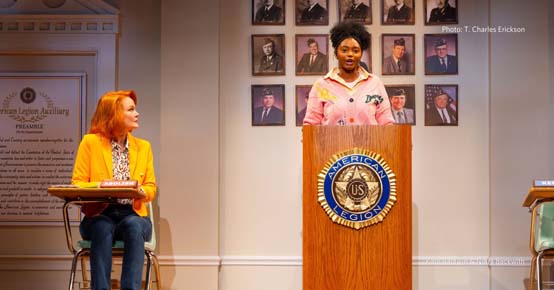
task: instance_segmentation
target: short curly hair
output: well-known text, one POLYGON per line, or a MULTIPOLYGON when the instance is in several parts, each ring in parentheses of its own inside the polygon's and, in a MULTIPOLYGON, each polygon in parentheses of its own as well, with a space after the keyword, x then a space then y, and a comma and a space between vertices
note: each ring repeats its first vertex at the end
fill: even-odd
POLYGON ((334 25, 330 31, 332 45, 335 51, 335 53, 340 44, 344 39, 351 38, 355 39, 360 45, 361 49, 365 51, 369 47, 370 41, 370 34, 366 29, 363 24, 357 22, 349 21, 343 21, 345 22, 340 22, 334 25))

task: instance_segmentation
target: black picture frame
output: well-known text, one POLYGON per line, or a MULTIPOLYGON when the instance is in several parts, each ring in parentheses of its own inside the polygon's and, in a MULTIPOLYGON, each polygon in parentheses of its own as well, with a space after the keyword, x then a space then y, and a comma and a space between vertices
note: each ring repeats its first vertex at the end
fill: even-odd
POLYGON ((251 85, 251 102, 252 126, 285 126, 285 84, 261 84, 259 85, 251 85), (264 115, 264 107, 272 108, 264 115), (272 100, 267 96, 272 96, 272 100))
POLYGON ((399 84, 397 85, 384 85, 391 104, 391 111, 396 124, 401 124, 416 125, 416 119, 415 84, 399 84), (403 95, 404 101, 401 100, 403 95), (400 115, 397 113, 400 112, 400 115))
POLYGON ((255 34, 251 36, 251 45, 252 43, 251 51, 252 75, 257 76, 262 76, 285 75, 286 71, 285 40, 285 34, 255 34), (270 44, 273 46, 273 51, 271 57, 268 57, 265 52, 270 44))
POLYGON ((382 70, 382 75, 415 75, 416 65, 415 59, 416 55, 415 38, 415 34, 382 34, 381 46, 382 50, 381 54, 382 58, 381 66, 382 70), (403 47, 405 52, 401 52, 403 47))
POLYGON ((457 84, 425 84, 425 96, 424 100, 425 102, 424 106, 425 110, 425 126, 458 126, 459 122, 459 103, 460 105, 459 93, 457 84), (442 113, 436 108, 443 108, 442 113))
POLYGON ((310 90, 311 92, 312 85, 296 85, 295 88, 295 100, 296 107, 295 105, 296 126, 302 126, 303 124, 303 120, 305 116, 307 107, 307 102, 309 94, 310 90))
POLYGON ((381 0, 381 21, 382 25, 415 25, 415 0, 381 0), (400 9, 390 10, 395 8, 396 4, 396 1, 401 1, 404 3, 400 9))
POLYGON ((442 25, 457 24, 459 23, 458 16, 458 0, 424 0, 424 13, 425 25, 442 25))
POLYGON ((425 60, 425 75, 458 75, 459 66, 458 35, 454 33, 455 34, 424 34, 425 60))
POLYGON ((370 41, 369 45, 367 49, 363 51, 362 57, 360 61, 360 65, 370 73, 372 73, 373 69, 372 67, 373 65, 372 56, 371 34, 370 37, 370 41))
POLYGON ((325 26, 329 24, 329 0, 295 0, 295 19, 296 25, 300 26, 315 25, 315 26, 320 25, 325 26), (314 7, 310 8, 312 4, 314 7))
POLYGON ((352 21, 361 23, 365 25, 371 25, 373 21, 372 14, 372 9, 371 0, 338 0, 339 21, 352 21))
POLYGON ((286 13, 286 0, 252 0, 251 5, 252 25, 285 25, 286 13), (269 9, 265 7, 269 3, 267 2, 273 2, 269 9))
POLYGON ((295 71, 297 76, 310 75, 325 75, 329 69, 329 34, 295 34, 295 55, 296 59, 295 64, 295 71), (317 51, 314 55, 311 50, 317 48, 317 51), (316 58, 311 60, 312 54, 316 58))

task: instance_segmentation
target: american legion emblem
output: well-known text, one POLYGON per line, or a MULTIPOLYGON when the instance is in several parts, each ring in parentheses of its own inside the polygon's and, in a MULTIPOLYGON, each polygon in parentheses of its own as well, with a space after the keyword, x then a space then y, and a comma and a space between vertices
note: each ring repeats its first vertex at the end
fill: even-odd
POLYGON ((379 154, 358 148, 354 148, 331 157, 322 170, 318 177, 318 201, 324 210, 333 222, 356 229, 357 230, 381 222, 391 209, 396 200, 396 177, 386 162, 379 154))

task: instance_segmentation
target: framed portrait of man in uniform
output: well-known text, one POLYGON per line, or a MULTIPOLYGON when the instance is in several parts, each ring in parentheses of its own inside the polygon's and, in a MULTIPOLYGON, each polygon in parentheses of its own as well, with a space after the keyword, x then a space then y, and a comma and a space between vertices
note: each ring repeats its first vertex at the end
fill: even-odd
POLYGON ((382 75, 415 75, 415 34, 382 34, 382 75))
POLYGON ((458 24, 458 5, 457 0, 424 0, 425 25, 437 25, 458 24))
POLYGON ((252 0, 252 25, 285 25, 285 0, 252 0))
POLYGON ((407 84, 403 85, 384 85, 391 104, 391 111, 396 124, 405 125, 403 124, 412 125, 416 125, 415 94, 415 85, 411 84, 407 84))
POLYGON ((329 0, 295 0, 295 13, 296 25, 329 25, 329 0))
POLYGON ((381 8, 382 7, 381 15, 382 25, 415 25, 415 0, 381 0, 381 8))
POLYGON ((303 124, 303 120, 305 116, 307 108, 307 104, 312 85, 296 85, 295 89, 296 97, 296 126, 302 126, 303 124))
POLYGON ((458 41, 457 34, 424 34, 425 60, 425 75, 454 75, 458 74, 458 41))
POLYGON ((433 84, 431 85, 425 85, 425 126, 458 126, 459 118, 458 119, 459 104, 458 85, 452 84, 433 84))
POLYGON ((338 0, 339 16, 339 21, 353 21, 361 23, 365 25, 372 25, 372 8, 370 0, 338 0))
POLYGON ((281 75, 285 75, 285 38, 284 34, 259 34, 251 36, 252 50, 252 74, 255 76, 281 75))
POLYGON ((372 36, 373 35, 369 34, 369 45, 367 49, 363 51, 361 60, 360 61, 360 66, 370 73, 372 73, 372 36))
POLYGON ((329 48, 328 50, 329 36, 326 34, 297 34, 295 37, 296 46, 295 44, 296 66, 296 75, 325 75, 329 69, 329 48))
POLYGON ((252 99, 252 126, 285 126, 285 84, 268 84, 266 85, 251 85, 252 99))

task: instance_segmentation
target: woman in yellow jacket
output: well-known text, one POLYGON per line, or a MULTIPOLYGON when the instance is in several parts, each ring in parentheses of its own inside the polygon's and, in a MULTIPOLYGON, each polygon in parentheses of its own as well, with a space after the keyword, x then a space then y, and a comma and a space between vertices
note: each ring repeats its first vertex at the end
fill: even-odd
POLYGON ((83 238, 91 241, 91 277, 92 289, 110 289, 110 278, 112 263, 112 245, 114 240, 123 240, 125 244, 121 277, 121 289, 141 289, 142 272, 144 259, 144 243, 152 237, 152 225, 147 217, 147 208, 145 203, 152 201, 156 194, 156 184, 151 146, 149 142, 132 136, 131 132, 138 127, 138 113, 136 109, 137 98, 134 91, 116 91, 105 94, 100 99, 92 119, 90 133, 86 134, 80 144, 75 162, 71 183, 85 187, 97 186, 102 180, 138 180, 139 189, 146 197, 139 199, 121 199, 115 204, 98 203, 83 205, 82 210, 85 215, 80 225, 80 232, 83 238))

